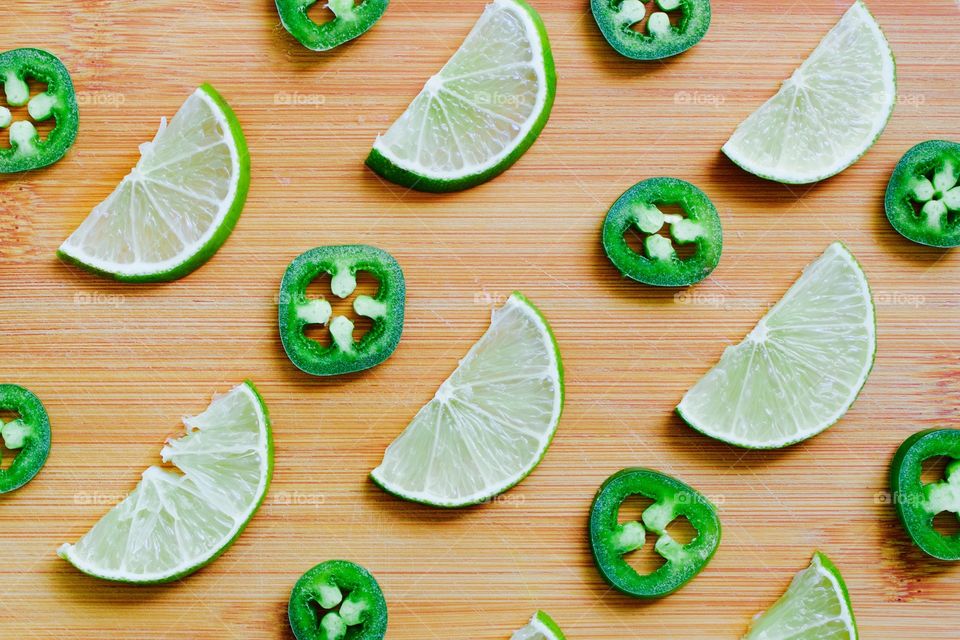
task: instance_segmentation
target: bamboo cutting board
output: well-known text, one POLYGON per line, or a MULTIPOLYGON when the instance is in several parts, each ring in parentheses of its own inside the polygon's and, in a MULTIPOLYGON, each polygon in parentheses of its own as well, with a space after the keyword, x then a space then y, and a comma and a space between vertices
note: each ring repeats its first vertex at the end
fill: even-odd
POLYGON ((81 103, 81 133, 70 155, 49 169, 0 178, 0 380, 30 387, 49 409, 54 443, 46 468, 28 487, 0 498, 0 637, 7 639, 293 639, 285 622, 288 592, 302 572, 322 560, 346 557, 376 574, 390 603, 389 639, 503 640, 539 607, 551 612, 572 640, 738 638, 752 615, 773 603, 816 548, 827 552, 844 572, 864 639, 957 638, 960 625, 960 568, 928 559, 912 547, 885 499, 887 465, 898 444, 917 429, 957 425, 960 400, 960 253, 922 248, 896 235, 883 216, 882 193, 901 153, 922 139, 960 139, 960 6, 952 0, 869 1, 897 54, 900 100, 886 132, 863 160, 839 176, 815 186, 788 187, 759 180, 734 167, 717 151, 737 124, 777 88, 845 11, 848 0, 771 3, 754 0, 717 0, 711 29, 700 45, 673 60, 643 64, 617 56, 599 35, 585 0, 533 0, 549 29, 559 75, 558 99, 549 124, 530 152, 507 174, 474 190, 448 195, 419 194, 384 183, 361 165, 370 145, 457 47, 483 8, 484 0, 393 0, 385 18, 367 36, 324 55, 305 50, 281 28, 272 1, 167 0, 6 3, 0 11, 0 49, 37 45, 59 54, 73 75, 81 103), (544 462, 527 480, 493 504, 451 513, 406 503, 384 494, 365 478, 390 443, 488 325, 490 307, 520 289, 539 305, 555 327, 567 372, 567 403, 558 434, 544 462), (859 401, 838 425, 808 442, 777 452, 741 451, 696 434, 671 413, 681 396, 786 290, 804 266, 836 238, 845 241, 864 265, 878 304, 879 355, 859 401), (180 583, 144 588, 117 586, 83 576, 54 555, 61 542, 74 541, 133 487, 166 438, 180 433, 179 416, 202 411, 210 397, 247 377, 257 383, 271 410, 276 442, 275 476, 265 504, 238 542, 216 563, 180 583), (223 93, 244 126, 254 166, 249 200, 234 234, 211 262, 180 282, 149 286, 115 284, 58 263, 54 250, 136 162, 138 148, 203 80, 223 93), (306 248, 341 243, 373 243, 395 254, 407 274, 408 308, 404 338, 392 359, 369 372, 327 380, 301 375, 281 352, 274 298, 286 264, 306 248), (725 537, 717 555, 700 577, 667 599, 644 604, 608 590, 593 567, 584 532, 590 499, 609 473, 633 465, 653 466, 691 483, 719 504, 725 537), (686 178, 706 191, 721 212, 725 235, 723 260, 710 279, 688 290, 658 290, 623 280, 601 252, 599 230, 605 210, 624 189, 654 174, 686 178))

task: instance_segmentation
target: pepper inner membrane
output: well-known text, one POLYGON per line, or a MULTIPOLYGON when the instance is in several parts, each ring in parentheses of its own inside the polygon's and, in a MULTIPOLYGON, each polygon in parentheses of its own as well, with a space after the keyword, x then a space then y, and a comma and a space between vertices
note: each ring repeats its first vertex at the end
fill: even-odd
POLYGON ((373 326, 373 319, 357 313, 353 306, 356 299, 361 296, 376 298, 380 288, 380 282, 373 273, 366 271, 359 271, 355 274, 356 287, 351 294, 343 298, 333 293, 332 277, 324 272, 308 285, 306 292, 306 300, 325 300, 330 304, 332 311, 326 323, 308 323, 304 328, 304 335, 326 347, 331 346, 333 342, 330 326, 334 319, 341 316, 351 321, 354 325, 353 334, 354 343, 359 342, 373 326))
POLYGON ((623 0, 613 5, 618 18, 623 25, 640 34, 655 37, 660 30, 669 27, 678 27, 684 16, 684 9, 680 0, 650 0, 645 2, 641 0, 623 0))
POLYGON ((319 623, 319 628, 326 631, 325 637, 331 640, 340 640, 357 635, 352 631, 361 629, 370 603, 354 590, 342 590, 335 583, 317 584, 308 601, 308 605, 313 611, 319 623))
MULTIPOLYGON (((627 551, 622 554, 625 561, 640 575, 650 575, 665 564, 667 560, 657 549, 656 544, 660 536, 654 531, 644 525, 643 513, 656 504, 654 500, 642 495, 635 495, 628 496, 621 504, 618 511, 618 522, 622 531, 626 524, 625 538, 621 541, 627 543, 631 542, 630 527, 642 526, 644 530, 645 538, 643 545, 635 549, 627 551)), ((697 536, 697 532, 685 515, 676 515, 664 529, 669 538, 682 547, 688 544, 697 536)))
POLYGON ((0 410, 0 469, 5 470, 9 468, 22 448, 22 437, 29 429, 22 421, 22 417, 17 411, 7 410, 0 410), (19 446, 8 446, 8 438, 11 445, 21 445, 19 446))
POLYGON ((695 255, 697 251, 696 237, 700 234, 699 224, 691 221, 685 210, 679 204, 657 202, 653 203, 636 202, 631 205, 631 222, 624 234, 624 240, 633 251, 652 260, 668 258, 672 254, 682 261, 695 255), (647 240, 653 236, 659 236, 655 239, 647 240))
POLYGON ((46 110, 43 103, 47 98, 40 97, 46 94, 48 85, 37 79, 27 75, 22 85, 19 78, 11 80, 0 73, 0 83, 3 87, 2 96, 0 103, 0 130, 5 132, 0 138, 0 147, 7 148, 12 147, 10 136, 13 123, 24 121, 30 123, 37 132, 41 141, 45 140, 49 134, 56 126, 56 116, 51 113, 45 114, 46 110), (39 97, 33 108, 38 115, 45 116, 40 119, 31 117, 29 103, 39 97), (23 100, 23 88, 25 84, 27 98, 23 100))
POLYGON ((938 456, 924 461, 922 467, 921 480, 923 484, 924 508, 934 515, 932 522, 934 529, 942 535, 953 537, 960 534, 960 461, 946 456, 938 456), (933 476, 933 480, 928 482, 925 478, 933 476))
POLYGON ((328 2, 324 0, 319 0, 312 3, 307 9, 306 14, 309 19, 318 25, 323 25, 332 22, 339 17, 348 18, 352 10, 351 5, 355 8, 360 6, 364 0, 331 0, 328 2))
POLYGON ((939 228, 960 223, 960 166, 949 159, 944 159, 927 172, 919 173, 912 180, 909 191, 910 201, 918 218, 925 219, 932 228, 939 228))

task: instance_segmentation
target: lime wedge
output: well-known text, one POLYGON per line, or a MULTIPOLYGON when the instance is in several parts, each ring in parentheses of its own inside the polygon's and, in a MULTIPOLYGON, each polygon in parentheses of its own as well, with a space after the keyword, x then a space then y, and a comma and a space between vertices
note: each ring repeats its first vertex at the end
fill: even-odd
POLYGON ((380 465, 371 472, 371 479, 387 491, 405 499, 441 507, 461 507, 482 502, 514 486, 530 473, 543 457, 556 430, 563 406, 563 370, 558 347, 548 324, 537 308, 521 294, 515 292, 503 307, 494 311, 489 329, 472 347, 449 378, 442 384, 432 400, 423 406, 400 436, 389 446, 380 465))
POLYGON ((531 619, 529 623, 522 628, 518 630, 511 636, 511 640, 565 640, 565 636, 553 619, 543 611, 538 611, 531 619))
POLYGON ((797 184, 816 182, 837 174, 855 162, 871 147, 883 130, 892 112, 896 99, 896 78, 894 57, 879 26, 864 4, 858 0, 789 79, 785 81, 779 91, 740 125, 722 149, 731 160, 747 171, 766 179, 797 184))
POLYGON ((856 640, 858 636, 855 620, 846 586, 838 569, 824 554, 816 551, 810 565, 795 575, 787 590, 771 608, 755 617, 747 633, 741 640, 856 640))
POLYGON ((460 190, 485 182, 506 170, 531 146, 545 125, 555 99, 556 74, 546 31, 538 13, 523 0, 494 0, 485 10, 463 43, 437 75, 432 77, 402 115, 383 136, 378 136, 366 162, 368 166, 385 178, 398 184, 423 191, 440 192, 460 190))
POLYGON ((676 410, 689 425, 705 434, 734 445, 750 448, 778 448, 804 440, 826 429, 842 417, 858 395, 871 370, 876 349, 875 313, 867 280, 855 258, 841 242, 831 244, 819 258, 805 268, 803 274, 739 345, 727 347, 718 364, 688 391, 676 410))
POLYGON ((216 396, 207 409, 198 416, 184 418, 187 435, 167 441, 161 452, 163 462, 173 464, 179 472, 157 466, 148 467, 136 488, 74 545, 63 544, 57 554, 83 572, 102 579, 134 583, 166 582, 186 576, 214 560, 235 540, 255 513, 266 493, 272 474, 273 449, 267 409, 252 383, 246 382, 221 395, 216 396))
POLYGON ((62 259, 96 273, 124 281, 165 281, 183 277, 207 261, 226 240, 240 216, 248 191, 250 171, 249 155, 239 123, 228 105, 211 86, 204 84, 187 99, 168 125, 164 117, 153 141, 140 145, 140 158, 137 164, 108 197, 96 207, 59 249, 58 254, 62 259))

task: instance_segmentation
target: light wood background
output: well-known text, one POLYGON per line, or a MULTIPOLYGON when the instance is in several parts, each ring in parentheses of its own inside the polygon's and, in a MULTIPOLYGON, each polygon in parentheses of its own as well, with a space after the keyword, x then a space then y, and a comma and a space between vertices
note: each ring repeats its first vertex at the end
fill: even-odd
POLYGON ((923 427, 956 426, 960 394, 960 253, 922 248, 896 235, 883 216, 882 194, 895 161, 914 143, 931 138, 960 139, 960 8, 954 0, 870 1, 897 54, 900 102, 883 137, 859 163, 836 178, 811 187, 787 187, 759 180, 732 166, 718 151, 730 132, 790 74, 846 9, 847 0, 715 1, 713 26, 700 45, 673 60, 643 64, 618 57, 601 38, 584 0, 534 0, 550 32, 559 75, 558 101, 541 139, 511 171, 490 183, 456 195, 426 195, 385 184, 361 164, 371 144, 456 48, 482 9, 484 1, 393 0, 385 18, 367 36, 327 54, 310 53, 281 29, 271 1, 228 2, 172 0, 43 2, 8 2, 0 11, 2 49, 37 45, 59 54, 71 72, 81 100, 81 134, 67 158, 48 169, 0 179, 0 379, 28 386, 46 402, 53 430, 53 450, 44 471, 24 489, 0 498, 0 638, 291 639, 285 615, 289 589, 303 571, 330 557, 355 560, 375 573, 390 602, 390 639, 504 640, 538 608, 549 610, 573 640, 738 638, 752 615, 772 603, 816 548, 830 554, 846 576, 863 638, 956 638, 960 619, 960 568, 930 560, 912 548, 884 497, 888 462, 900 441, 923 427), (555 442, 537 471, 497 503, 452 513, 406 503, 384 494, 365 478, 387 447, 487 326, 490 307, 517 289, 538 303, 556 330, 567 372, 567 405, 555 442), (807 442, 779 452, 748 452, 697 435, 671 413, 684 391, 783 294, 803 266, 839 237, 851 247, 868 273, 878 306, 880 355, 860 399, 837 426, 807 442), (218 562, 180 583, 148 588, 121 587, 83 576, 54 555, 59 543, 75 540, 132 487, 185 415, 247 376, 258 384, 275 420, 276 464, 271 493, 239 541, 218 562), (118 285, 60 264, 54 250, 136 162, 138 145, 204 80, 227 97, 246 131, 254 168, 248 203, 233 235, 210 263, 180 282, 156 286, 118 285), (408 282, 407 320, 402 343, 390 361, 366 373, 325 380, 298 373, 279 347, 274 296, 290 259, 313 246, 356 242, 379 245, 399 258, 408 282), (692 483, 720 505, 725 539, 702 576, 669 598, 647 604, 610 592, 592 566, 584 531, 590 500, 603 478, 631 464, 655 467, 692 483), (686 291, 652 289, 622 279, 599 248, 599 228, 608 205, 631 184, 656 174, 682 177, 704 188, 721 212, 725 235, 723 259, 710 279, 686 291))

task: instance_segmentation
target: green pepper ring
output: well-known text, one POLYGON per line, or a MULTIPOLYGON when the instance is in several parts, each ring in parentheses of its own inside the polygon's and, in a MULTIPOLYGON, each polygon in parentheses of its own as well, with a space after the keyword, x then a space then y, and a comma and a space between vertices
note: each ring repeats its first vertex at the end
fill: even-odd
POLYGON ((390 0, 365 0, 359 5, 351 9, 353 0, 341 5, 335 0, 330 0, 328 5, 337 15, 332 21, 320 24, 311 19, 307 12, 319 0, 274 0, 283 27, 302 44, 313 51, 327 51, 364 34, 378 22, 387 9, 390 0))
POLYGON ((645 284, 666 287, 686 286, 700 281, 707 277, 719 263, 722 251, 722 226, 716 208, 703 191, 688 182, 671 177, 656 177, 639 182, 620 196, 607 213, 602 230, 602 242, 608 257, 623 275, 645 284), (696 252, 687 258, 656 259, 647 257, 633 250, 624 237, 625 233, 637 224, 634 207, 638 205, 678 205, 685 211, 688 220, 701 226, 702 234, 694 240, 696 252))
MULTIPOLYGON (((56 124, 45 139, 41 140, 31 122, 23 121, 27 131, 24 135, 34 149, 26 151, 16 144, 0 149, 0 173, 13 173, 41 168, 59 161, 74 143, 79 127, 79 112, 74 87, 69 73, 58 57, 46 51, 33 48, 20 48, 0 53, 0 82, 10 96, 7 84, 11 75, 21 82, 31 78, 47 85, 46 92, 34 97, 51 96, 53 101, 49 103, 44 116, 35 119, 44 121, 51 116, 55 118, 56 124)), ((20 123, 12 123, 11 129, 20 123)), ((11 138, 15 137, 11 130, 11 138)))
POLYGON ((960 246, 960 210, 954 209, 947 214, 947 228, 935 228, 929 225, 922 215, 916 212, 912 195, 912 187, 915 180, 928 175, 940 168, 944 160, 950 160, 956 169, 960 169, 960 144, 954 142, 941 140, 929 140, 916 145, 906 152, 896 165, 887 186, 884 202, 886 216, 895 230, 908 239, 919 244, 942 248, 949 248, 960 246))
MULTIPOLYGON (((331 610, 321 604, 324 594, 323 589, 335 588, 337 593, 343 589, 350 591, 344 598, 360 600, 366 607, 362 612, 361 627, 358 632, 349 635, 350 640, 380 640, 385 636, 388 617, 386 601, 376 579, 363 567, 348 561, 330 560, 317 565, 302 575, 292 590, 288 606, 288 620, 297 640, 318 640, 322 638, 321 623, 315 605, 331 610)), ((337 601, 333 606, 341 605, 337 601)))
POLYGON ((679 0, 677 8, 682 12, 679 23, 675 26, 671 25, 661 34, 641 33, 632 28, 635 22, 618 19, 624 0, 591 0, 591 10, 601 32, 609 44, 619 53, 627 58, 646 61, 662 59, 680 54, 696 45, 705 35, 711 23, 711 8, 709 0, 679 0))
MULTIPOLYGON (((23 444, 9 468, 0 471, 0 494, 14 491, 31 481, 44 465, 48 457, 51 445, 51 433, 47 412, 38 397, 29 390, 14 384, 0 384, 0 410, 16 412, 20 414, 19 420, 26 432, 23 436, 23 444)), ((8 440, 8 435, 4 432, 4 440, 8 440)))
POLYGON ((921 478, 923 462, 933 457, 947 456, 960 461, 960 430, 948 429, 930 429, 913 434, 899 447, 893 459, 890 478, 892 500, 901 521, 911 539, 922 551, 935 558, 948 561, 960 561, 960 534, 946 536, 934 529, 933 520, 937 514, 925 508, 927 501, 925 486, 921 478))
MULTIPOLYGON (((694 578, 708 563, 718 548, 721 537, 721 525, 714 506, 703 496, 691 487, 676 479, 653 470, 642 468, 626 468, 612 475, 602 484, 593 501, 589 523, 590 542, 596 566, 603 577, 610 585, 624 593, 639 598, 658 598, 672 593, 694 578), (672 551, 679 557, 667 561, 651 574, 641 575, 623 558, 625 551, 617 548, 615 538, 624 528, 618 524, 619 511, 623 502, 632 495, 642 495, 656 502, 643 513, 644 528, 649 529, 646 516, 648 511, 660 503, 658 515, 672 515, 662 527, 657 524, 658 548, 665 539, 674 545, 672 551), (683 515, 698 533, 688 544, 680 546, 665 534, 666 526, 673 518, 683 515)), ((641 529, 640 546, 644 542, 641 529)))
MULTIPOLYGON (((306 373, 319 376, 337 375, 360 371, 378 365, 389 357, 396 348, 402 335, 405 303, 405 284, 403 272, 393 256, 378 248, 366 245, 341 245, 315 248, 300 255, 290 264, 281 282, 279 305, 279 331, 284 349, 293 364, 306 373), (337 274, 355 276, 358 271, 370 272, 379 282, 379 289, 374 297, 358 296, 353 305, 360 315, 369 315, 356 305, 362 300, 371 300, 381 313, 373 321, 372 327, 346 351, 337 344, 336 335, 332 344, 326 346, 304 335, 304 329, 311 324, 327 324, 326 320, 320 321, 304 319, 304 311, 309 305, 306 295, 307 286, 319 276, 325 273, 336 279, 337 274)), ((341 316, 331 321, 331 334, 338 320, 341 316)), ((352 294, 352 290, 337 295, 344 298, 352 294)))

